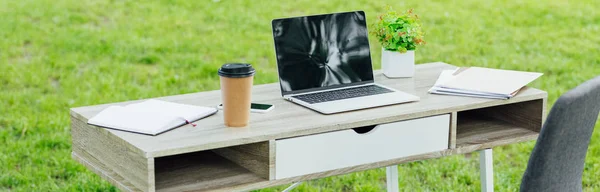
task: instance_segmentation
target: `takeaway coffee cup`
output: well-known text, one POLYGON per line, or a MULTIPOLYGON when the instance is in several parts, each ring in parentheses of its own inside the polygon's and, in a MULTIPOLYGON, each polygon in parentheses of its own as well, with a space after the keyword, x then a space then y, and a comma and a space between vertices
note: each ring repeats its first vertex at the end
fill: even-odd
POLYGON ((218 73, 220 77, 220 82, 222 98, 224 118, 224 124, 229 127, 243 127, 248 125, 250 112, 251 100, 251 92, 255 70, 250 64, 234 63, 228 63, 230 64, 225 64, 219 69, 218 73))

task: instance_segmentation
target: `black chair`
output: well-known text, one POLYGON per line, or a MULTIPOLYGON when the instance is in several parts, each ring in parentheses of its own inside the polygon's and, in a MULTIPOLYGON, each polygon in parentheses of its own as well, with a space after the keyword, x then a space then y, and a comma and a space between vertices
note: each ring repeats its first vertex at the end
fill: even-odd
POLYGON ((531 155, 526 170, 522 179, 520 191, 524 192, 547 191, 567 192, 574 191, 582 191, 582 176, 586 154, 593 131, 600 109, 600 76, 599 76, 580 85, 574 89, 561 96, 555 103, 547 117, 531 155))

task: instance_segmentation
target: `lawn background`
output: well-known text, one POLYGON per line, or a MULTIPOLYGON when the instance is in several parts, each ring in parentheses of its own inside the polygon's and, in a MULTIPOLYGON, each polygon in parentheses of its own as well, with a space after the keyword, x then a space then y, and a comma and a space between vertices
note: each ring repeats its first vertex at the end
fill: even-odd
MULTIPOLYGON (((116 191, 118 190, 70 158, 70 131, 69 108, 74 107, 219 89, 217 70, 220 65, 227 62, 249 62, 258 70, 254 84, 277 83, 276 65, 270 26, 271 19, 284 17, 356 10, 365 10, 369 24, 375 21, 376 15, 384 11, 385 5, 393 5, 398 11, 413 8, 422 20, 427 44, 416 52, 417 63, 441 61, 460 66, 477 66, 543 72, 544 76, 530 85, 549 92, 549 106, 563 93, 588 79, 600 74, 600 4, 592 0, 584 0, 567 2, 562 0, 496 1, 467 0, 463 1, 392 1, 352 0, 311 1, 185 0, 126 1, 122 0, 0 0, 0 191, 116 191)), ((456 156, 399 165, 400 189, 407 191, 479 191, 478 155, 474 153, 472 157, 456 156)), ((517 191, 534 141, 494 149, 495 189, 499 191, 517 191)), ((300 185, 298 191, 382 191, 385 187, 385 169, 375 169, 356 173, 310 181, 300 185)), ((587 155, 583 183, 585 191, 600 191, 600 133, 597 125, 587 155)), ((371 38, 372 59, 377 69, 380 65, 380 46, 371 38)), ((262 190, 277 191, 286 186, 262 190)))

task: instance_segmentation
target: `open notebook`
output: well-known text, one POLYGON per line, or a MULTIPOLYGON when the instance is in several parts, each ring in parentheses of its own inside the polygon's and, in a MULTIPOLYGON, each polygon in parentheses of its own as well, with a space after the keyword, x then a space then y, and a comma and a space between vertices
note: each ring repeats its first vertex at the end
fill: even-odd
POLYGON ((217 109, 213 107, 207 107, 188 105, 169 102, 151 99, 143 102, 122 106, 111 106, 105 109, 92 118, 88 120, 88 124, 96 125, 102 127, 132 132, 150 135, 157 135, 164 132, 211 115, 217 112, 217 109))

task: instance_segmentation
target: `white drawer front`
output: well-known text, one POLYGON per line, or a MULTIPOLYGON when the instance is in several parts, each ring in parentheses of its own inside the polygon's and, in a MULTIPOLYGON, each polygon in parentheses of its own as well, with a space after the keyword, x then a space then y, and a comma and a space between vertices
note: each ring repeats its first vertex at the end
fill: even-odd
POLYGON ((372 130, 366 133, 360 134, 351 129, 307 136, 286 139, 276 140, 276 146, 275 175, 276 179, 280 179, 337 169, 347 167, 393 159, 448 149, 449 125, 450 115, 440 115, 431 117, 409 120, 378 125, 372 130))

